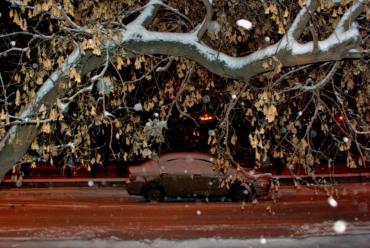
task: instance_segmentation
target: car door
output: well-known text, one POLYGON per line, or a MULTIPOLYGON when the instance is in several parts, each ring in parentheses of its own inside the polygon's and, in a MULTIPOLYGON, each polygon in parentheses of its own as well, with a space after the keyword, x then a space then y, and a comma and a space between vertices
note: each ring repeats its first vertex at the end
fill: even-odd
POLYGON ((189 168, 184 159, 178 158, 174 158, 176 159, 171 159, 163 161, 160 161, 159 166, 160 164, 160 182, 164 189, 166 195, 174 197, 179 196, 191 196, 192 190, 191 192, 192 180, 192 176, 189 172, 189 168))
POLYGON ((220 187, 223 178, 222 174, 214 168, 214 164, 209 160, 201 158, 203 159, 194 159, 194 163, 192 164, 193 182, 192 186, 193 194, 197 196, 222 195, 223 195, 225 190, 220 187))

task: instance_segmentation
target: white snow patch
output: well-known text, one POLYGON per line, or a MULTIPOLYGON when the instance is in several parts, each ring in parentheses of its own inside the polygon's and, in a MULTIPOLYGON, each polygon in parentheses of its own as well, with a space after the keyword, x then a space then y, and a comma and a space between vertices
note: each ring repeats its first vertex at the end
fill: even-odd
POLYGON ((0 238, 0 246, 4 247, 74 247, 88 248, 103 247, 114 247, 137 248, 186 248, 190 247, 205 248, 211 247, 214 248, 226 248, 224 247, 235 248, 262 247, 280 248, 307 247, 334 247, 338 248, 351 247, 368 247, 368 242, 370 235, 341 236, 313 237, 303 238, 270 238, 267 246, 261 244, 261 239, 255 239, 211 238, 203 238, 187 240, 168 240, 164 239, 144 240, 130 240, 124 241, 116 236, 110 236, 110 238, 104 239, 93 237, 89 240, 45 240, 46 238, 42 240, 24 239, 14 239, 12 240, 0 238))

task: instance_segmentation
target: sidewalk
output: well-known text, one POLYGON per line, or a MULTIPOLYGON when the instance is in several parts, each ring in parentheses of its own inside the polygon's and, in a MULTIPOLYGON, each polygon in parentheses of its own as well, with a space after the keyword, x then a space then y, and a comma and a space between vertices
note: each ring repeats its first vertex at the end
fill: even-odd
POLYGON ((1 182, 0 187, 15 187, 13 186, 20 187, 62 187, 69 186, 73 187, 88 186, 92 187, 95 186, 119 187, 123 187, 129 179, 127 178, 47 178, 41 179, 40 177, 36 179, 24 179, 20 181, 16 181, 12 179, 5 179, 1 182))

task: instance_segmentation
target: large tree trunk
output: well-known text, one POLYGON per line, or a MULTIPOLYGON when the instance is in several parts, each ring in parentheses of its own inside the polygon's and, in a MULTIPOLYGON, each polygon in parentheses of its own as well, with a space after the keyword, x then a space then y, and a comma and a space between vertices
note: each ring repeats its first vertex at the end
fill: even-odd
MULTIPOLYGON (((56 103, 57 99, 64 95, 64 90, 61 86, 61 82, 68 79, 65 78, 68 70, 74 67, 78 68, 81 75, 83 75, 99 67, 104 62, 104 58, 92 56, 89 52, 82 56, 78 48, 76 48, 69 56, 61 69, 54 72, 45 82, 38 92, 34 103, 27 106, 20 116, 23 120, 26 120, 33 117, 39 110, 42 105, 45 105, 48 109, 56 103)), ((18 162, 27 151, 31 144, 39 133, 39 128, 34 124, 24 124, 22 125, 18 125, 12 126, 0 143, 0 178, 3 178, 8 171, 18 162)))

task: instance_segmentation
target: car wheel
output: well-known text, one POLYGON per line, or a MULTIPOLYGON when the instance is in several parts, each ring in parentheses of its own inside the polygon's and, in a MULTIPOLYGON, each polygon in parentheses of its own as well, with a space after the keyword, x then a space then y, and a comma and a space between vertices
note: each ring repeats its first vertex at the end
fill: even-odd
POLYGON ((159 202, 163 200, 164 198, 164 194, 162 189, 159 185, 153 184, 151 185, 149 185, 146 190, 144 195, 145 199, 149 202, 159 202))
POLYGON ((234 201, 240 202, 245 201, 252 201, 254 197, 253 195, 253 191, 251 187, 247 185, 235 185, 235 186, 231 188, 230 193, 231 199, 234 201))

